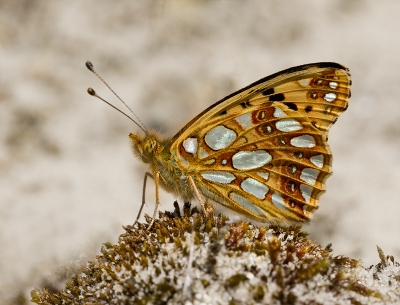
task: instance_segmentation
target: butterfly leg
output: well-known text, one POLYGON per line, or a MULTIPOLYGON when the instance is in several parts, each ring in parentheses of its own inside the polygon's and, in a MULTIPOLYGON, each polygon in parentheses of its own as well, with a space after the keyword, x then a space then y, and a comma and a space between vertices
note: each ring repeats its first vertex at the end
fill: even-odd
POLYGON ((159 197, 159 185, 160 173, 158 170, 155 174, 154 181, 155 181, 156 199, 155 209, 154 209, 152 221, 151 222, 146 230, 147 231, 149 231, 153 225, 155 221, 157 214, 158 208, 160 204, 159 197))
POLYGON ((200 204, 203 212, 206 217, 209 218, 213 217, 214 215, 214 207, 203 200, 193 179, 191 176, 188 176, 189 183, 190 183, 200 204))
POLYGON ((134 227, 138 222, 145 204, 145 194, 147 182, 147 178, 150 177, 152 179, 154 179, 153 175, 149 172, 146 172, 145 176, 144 177, 143 185, 142 196, 142 203, 136 219, 133 225, 134 227))

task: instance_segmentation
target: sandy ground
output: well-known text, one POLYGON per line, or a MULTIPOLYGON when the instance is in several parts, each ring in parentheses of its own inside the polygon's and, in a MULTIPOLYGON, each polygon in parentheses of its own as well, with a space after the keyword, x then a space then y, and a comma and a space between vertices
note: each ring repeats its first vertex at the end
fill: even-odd
MULTIPOLYGON (((398 98, 400 75, 400 3, 396 1, 232 1, 128 1, 111 2, 101 1, 3 1, 0 5, 0 299, 5 301, 17 291, 29 291, 60 266, 93 258, 104 241, 115 242, 124 225, 133 223, 141 197, 142 177, 147 168, 132 157, 127 135, 139 129, 111 108, 87 95, 86 88, 91 86, 107 99, 119 105, 115 98, 83 65, 89 58, 98 70, 150 128, 157 128, 170 137, 198 113, 222 97, 260 78, 291 66, 320 61, 336 61, 351 68, 353 81, 352 96, 348 110, 331 130, 329 140, 334 156, 333 175, 327 182, 327 191, 309 229, 312 237, 323 245, 332 242, 335 253, 361 259, 366 266, 379 262, 375 245, 399 259, 400 204, 398 192, 400 185, 400 108, 398 98)), ((162 192, 162 209, 168 209, 175 198, 162 192)), ((148 202, 154 202, 153 186, 150 182, 148 189, 148 202)), ((149 203, 148 212, 152 211, 153 205, 149 203)))

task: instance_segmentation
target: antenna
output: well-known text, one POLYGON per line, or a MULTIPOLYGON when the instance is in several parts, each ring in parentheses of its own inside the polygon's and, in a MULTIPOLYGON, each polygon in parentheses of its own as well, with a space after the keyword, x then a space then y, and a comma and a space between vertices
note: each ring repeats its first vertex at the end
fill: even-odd
POLYGON ((89 87, 87 90, 88 93, 93 96, 96 97, 104 102, 116 110, 124 115, 128 118, 133 122, 141 129, 147 134, 147 132, 145 128, 140 125, 132 118, 121 110, 104 99, 98 95, 97 94, 94 89, 93 89, 89 87))
POLYGON ((139 118, 132 110, 115 92, 104 80, 97 72, 94 68, 93 64, 89 61, 86 61, 86 67, 100 79, 109 89, 125 106, 133 115, 138 121, 137 123, 133 118, 129 116, 121 110, 116 107, 99 96, 92 88, 88 88, 87 91, 89 94, 98 98, 107 104, 127 117, 132 121, 141 129, 147 134, 147 130, 145 126, 139 118))

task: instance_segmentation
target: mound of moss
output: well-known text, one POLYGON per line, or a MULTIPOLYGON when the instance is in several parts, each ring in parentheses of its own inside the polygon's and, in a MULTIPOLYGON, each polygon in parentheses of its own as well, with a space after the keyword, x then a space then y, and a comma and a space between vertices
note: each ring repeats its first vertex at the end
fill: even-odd
MULTIPOLYGON (((364 304, 400 302, 400 265, 391 257, 387 257, 380 251, 381 263, 368 269, 362 267, 361 262, 344 256, 333 256, 330 245, 324 248, 307 239, 307 235, 298 225, 287 228, 271 227, 257 227, 248 222, 229 223, 229 219, 224 215, 214 216, 212 207, 208 205, 209 215, 205 215, 185 204, 182 216, 176 203, 174 213, 162 213, 148 232, 146 224, 125 227, 126 232, 120 236, 117 244, 106 243, 96 261, 88 263, 86 268, 72 278, 60 292, 50 293, 45 289, 31 291, 32 301, 38 304, 364 304)), ((146 219, 149 224, 151 219, 147 215, 146 219)))

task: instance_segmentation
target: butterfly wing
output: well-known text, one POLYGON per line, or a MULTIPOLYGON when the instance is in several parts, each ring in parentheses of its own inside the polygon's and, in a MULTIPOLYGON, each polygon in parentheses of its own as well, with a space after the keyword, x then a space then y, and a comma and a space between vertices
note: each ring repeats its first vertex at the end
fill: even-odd
POLYGON ((192 120, 174 137, 166 148, 175 158, 181 171, 191 176, 202 194, 222 205, 261 222, 277 223, 292 221, 308 221, 317 207, 319 197, 325 190, 325 181, 330 174, 332 157, 327 141, 328 130, 346 108, 350 93, 350 75, 347 68, 335 63, 315 63, 287 69, 260 80, 230 95, 211 106, 192 120))

